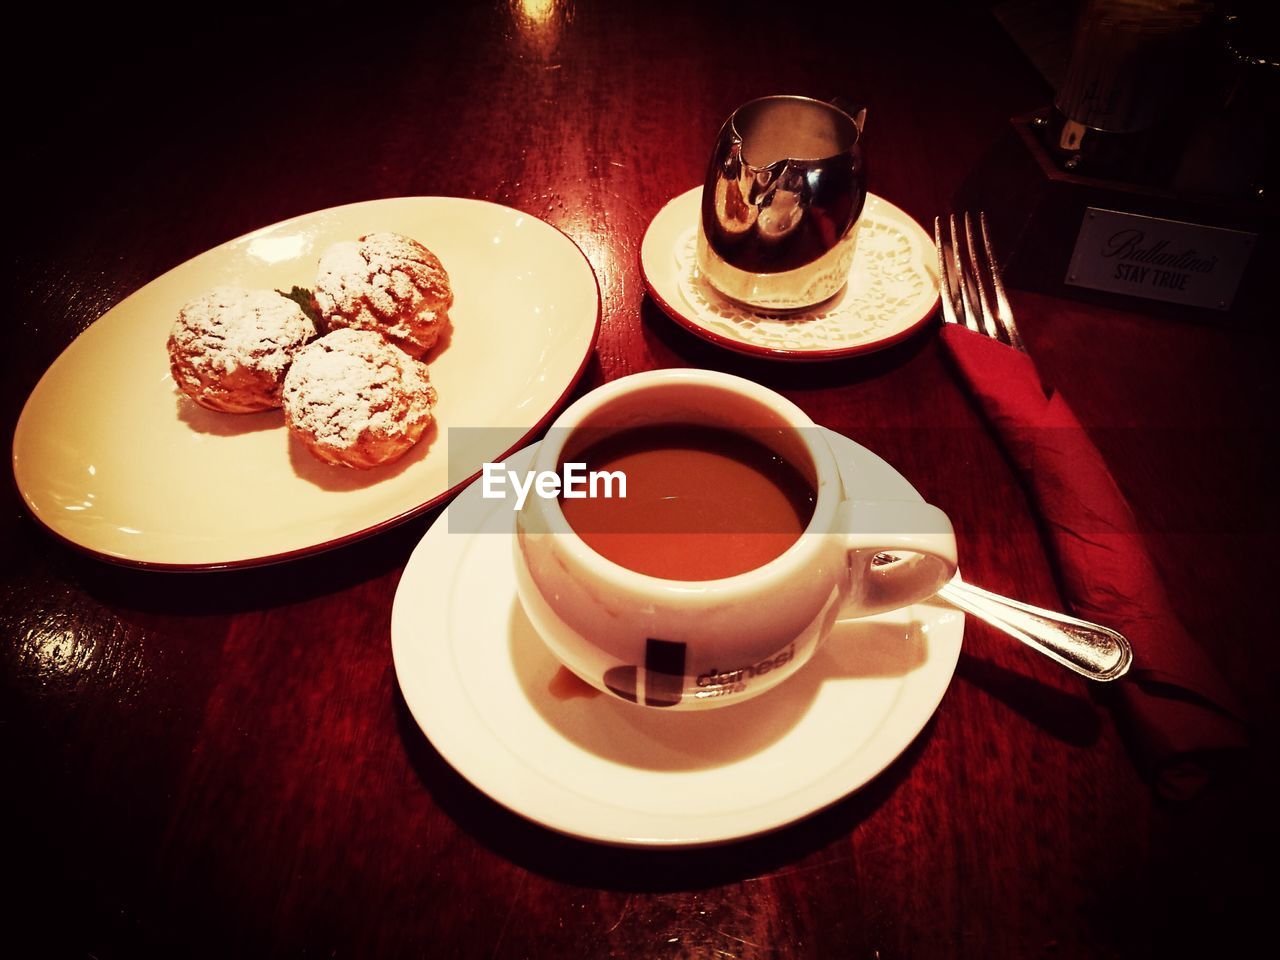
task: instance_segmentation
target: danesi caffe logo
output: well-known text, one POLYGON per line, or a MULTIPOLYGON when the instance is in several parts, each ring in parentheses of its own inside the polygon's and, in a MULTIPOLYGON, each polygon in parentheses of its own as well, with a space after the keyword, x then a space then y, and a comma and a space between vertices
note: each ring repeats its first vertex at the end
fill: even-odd
POLYGON ((687 645, 683 643, 650 638, 646 642, 644 667, 624 666, 612 668, 604 673, 603 681, 606 687, 617 696, 632 702, 643 702, 646 706, 663 707, 675 706, 682 698, 687 645))

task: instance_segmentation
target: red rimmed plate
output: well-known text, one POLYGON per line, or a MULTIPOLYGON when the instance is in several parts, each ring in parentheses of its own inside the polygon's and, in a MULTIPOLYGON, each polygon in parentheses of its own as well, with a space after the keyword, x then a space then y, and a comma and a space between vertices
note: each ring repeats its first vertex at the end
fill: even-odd
POLYGON ((213 569, 269 563, 313 553, 372 534, 421 513, 453 492, 487 460, 497 460, 544 424, 579 377, 594 345, 600 317, 599 291, 593 271, 578 247, 559 230, 531 215, 493 203, 445 196, 382 199, 319 211, 252 232, 197 256, 148 284, 103 315, 63 352, 32 391, 14 432, 13 463, 17 485, 32 512, 51 531, 76 546, 113 562, 168 569, 213 569), (181 304, 219 284, 280 289, 313 285, 318 257, 329 244, 376 231, 394 231, 417 239, 440 256, 456 292, 449 341, 428 355, 430 375, 439 395, 436 430, 398 462, 366 472, 333 467, 316 460, 287 434, 280 411, 248 415, 213 414, 179 396, 169 374, 166 336, 181 304), (469 432, 465 463, 449 463, 449 429, 454 427, 495 429, 469 432))

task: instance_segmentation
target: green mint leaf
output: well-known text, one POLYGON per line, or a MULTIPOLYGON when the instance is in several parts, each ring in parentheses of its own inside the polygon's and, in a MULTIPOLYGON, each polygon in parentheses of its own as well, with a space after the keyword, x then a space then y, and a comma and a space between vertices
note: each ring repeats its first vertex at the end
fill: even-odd
POLYGON ((312 290, 295 285, 288 292, 277 290, 281 295, 297 303, 307 317, 315 324, 318 329, 323 330, 323 319, 315 305, 312 290))

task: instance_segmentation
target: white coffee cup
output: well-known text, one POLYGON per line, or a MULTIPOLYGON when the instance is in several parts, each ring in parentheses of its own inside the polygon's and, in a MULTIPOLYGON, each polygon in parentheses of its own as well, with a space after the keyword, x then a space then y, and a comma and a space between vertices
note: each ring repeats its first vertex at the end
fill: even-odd
POLYGON ((765 425, 775 451, 806 475, 815 490, 814 513, 794 545, 763 565, 731 577, 694 581, 669 580, 637 572, 598 554, 571 528, 556 498, 530 496, 517 514, 515 548, 518 595, 530 622, 558 660, 580 678, 603 692, 646 706, 682 710, 707 709, 744 701, 772 688, 803 667, 838 620, 868 615, 928 599, 957 572, 956 545, 950 522, 941 510, 920 501, 864 501, 845 489, 833 455, 816 425, 793 402, 750 380, 706 370, 660 370, 616 379, 581 398, 560 415, 537 450, 533 470, 556 472, 575 432, 669 423, 690 423, 736 430, 765 425), (883 551, 912 555, 902 562, 873 567, 872 557, 883 551))

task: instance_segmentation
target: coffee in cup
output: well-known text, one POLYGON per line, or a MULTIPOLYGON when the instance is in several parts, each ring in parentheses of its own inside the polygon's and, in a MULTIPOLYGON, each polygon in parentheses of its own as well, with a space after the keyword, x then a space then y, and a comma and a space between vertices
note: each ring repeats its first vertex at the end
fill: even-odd
POLYGON ((586 544, 607 559, 636 572, 668 580, 704 581, 734 576, 758 568, 783 553, 799 539, 812 516, 816 495, 811 478, 748 432, 687 422, 661 422, 614 431, 581 430, 562 461, 582 462, 586 471, 619 473, 626 477, 626 498, 561 497, 561 509, 570 527, 586 544), (589 444, 581 441, 599 433, 589 444))

